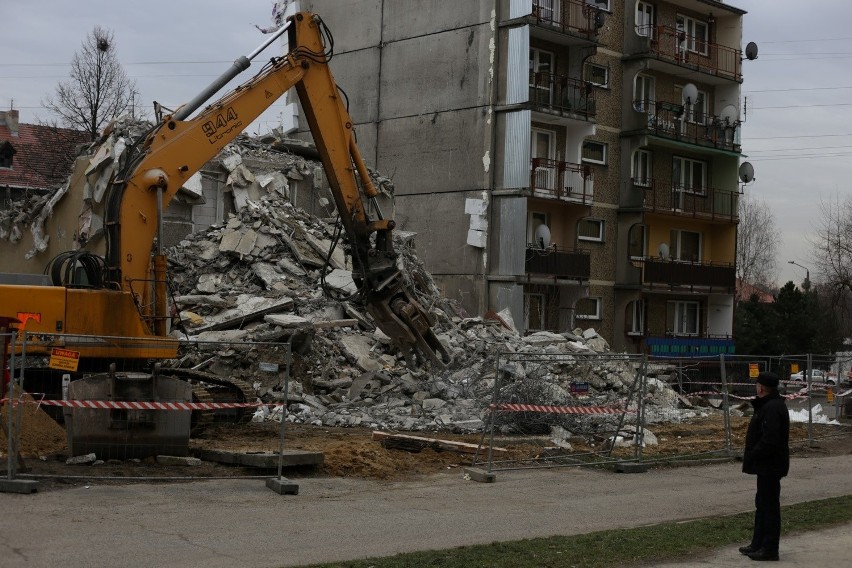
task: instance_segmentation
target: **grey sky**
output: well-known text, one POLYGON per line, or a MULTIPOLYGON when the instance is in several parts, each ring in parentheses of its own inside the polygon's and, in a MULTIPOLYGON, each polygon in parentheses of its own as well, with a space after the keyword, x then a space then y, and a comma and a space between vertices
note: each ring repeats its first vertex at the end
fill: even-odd
MULTIPOLYGON (((728 2, 747 11, 742 42, 756 41, 760 51, 758 60, 743 63, 748 112, 743 129, 743 152, 754 166, 756 180, 744 190, 768 203, 783 234, 778 260, 778 282, 802 282, 805 271, 787 263, 791 259, 814 270, 808 238, 819 223, 820 200, 844 199, 852 172, 852 79, 847 73, 852 66, 852 1, 836 0, 808 3, 797 0, 743 0, 728 2)), ((226 69, 235 58, 252 52, 265 38, 253 25, 269 26, 274 0, 150 0, 132 3, 101 0, 0 0, 3 32, 0 37, 0 108, 9 109, 12 99, 24 123, 48 117, 39 102, 68 76, 70 59, 96 24, 114 31, 118 56, 129 75, 138 82, 141 103, 150 114, 153 99, 171 108, 187 101, 226 69)), ((284 101, 278 101, 250 131, 265 132, 275 124, 275 111, 281 112, 284 101)), ((273 54, 274 46, 260 58, 273 54)))

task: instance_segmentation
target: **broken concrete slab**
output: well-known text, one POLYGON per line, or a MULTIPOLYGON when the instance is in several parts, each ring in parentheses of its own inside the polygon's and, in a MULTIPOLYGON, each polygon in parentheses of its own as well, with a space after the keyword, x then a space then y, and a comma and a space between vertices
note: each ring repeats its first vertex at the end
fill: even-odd
POLYGON ((201 460, 197 458, 186 456, 180 456, 158 455, 155 459, 159 465, 170 466, 175 466, 196 467, 201 465, 201 460))
POLYGON ((266 315, 291 309, 294 302, 290 297, 266 298, 247 295, 239 295, 235 307, 229 309, 214 316, 207 317, 206 320, 211 323, 201 328, 193 330, 194 333, 200 333, 240 327, 246 323, 259 320, 266 315))
POLYGON ((358 289, 352 277, 352 273, 350 271, 341 269, 334 269, 325 276, 326 285, 339 292, 349 295, 357 293, 358 289))
POLYGON ((236 465, 261 469, 276 469, 279 464, 279 459, 283 460, 283 467, 321 466, 324 461, 324 454, 318 451, 290 450, 285 449, 281 455, 277 452, 245 452, 222 450, 203 449, 196 452, 197 457, 205 461, 212 461, 225 464, 236 465))
POLYGON ((287 329, 294 329, 307 328, 313 325, 310 321, 300 316, 289 314, 270 314, 263 317, 265 322, 287 329))
MULTIPOLYGON (((329 250, 331 249, 332 241, 328 239, 319 239, 309 233, 305 233, 305 241, 324 259, 329 258, 329 250)), ((342 249, 338 246, 334 250, 329 260, 329 264, 335 269, 347 270, 347 261, 346 256, 342 249)))
POLYGON ((97 460, 97 456, 93 453, 83 455, 70 457, 71 458, 66 459, 66 465, 85 465, 92 464, 97 460))
POLYGON ((363 371, 377 371, 383 369, 384 365, 373 356, 372 351, 372 343, 369 339, 359 335, 344 336, 340 342, 343 349, 343 353, 359 367, 363 371))

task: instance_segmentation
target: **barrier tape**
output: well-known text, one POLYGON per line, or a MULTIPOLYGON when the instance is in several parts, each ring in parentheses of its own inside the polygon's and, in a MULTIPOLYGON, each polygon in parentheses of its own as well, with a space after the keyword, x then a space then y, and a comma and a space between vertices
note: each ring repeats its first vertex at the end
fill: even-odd
MULTIPOLYGON (((49 406, 80 408, 105 409, 140 410, 169 410, 176 411, 248 408, 266 406, 281 406, 283 403, 264 403, 260 402, 248 403, 203 403, 181 402, 149 402, 127 401, 87 400, 44 400, 14 401, 15 404, 26 403, 49 406)), ((10 399, 1 399, 0 404, 5 404, 10 399)))
POLYGON ((520 404, 507 404, 490 404, 488 409, 501 411, 524 412, 556 413, 565 414, 618 414, 625 412, 623 409, 610 407, 578 407, 556 406, 542 405, 520 404))
MULTIPOLYGON (((705 396, 712 395, 721 397, 725 394, 717 391, 700 391, 702 392, 689 393, 683 396, 705 396)), ((790 395, 783 395, 783 398, 788 399, 807 398, 806 394, 795 393, 790 395)), ((742 400, 753 400, 755 396, 744 397, 728 393, 728 397, 737 399, 742 400)))

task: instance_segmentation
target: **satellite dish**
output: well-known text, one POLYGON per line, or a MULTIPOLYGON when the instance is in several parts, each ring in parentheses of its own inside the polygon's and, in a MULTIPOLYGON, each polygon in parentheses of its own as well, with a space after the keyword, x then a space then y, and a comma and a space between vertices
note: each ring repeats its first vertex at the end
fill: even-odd
POLYGON ((669 253, 670 253, 668 244, 664 243, 661 243, 658 248, 658 252, 661 259, 667 260, 669 257, 669 253))
POLYGON ((719 115, 720 120, 728 124, 732 124, 736 122, 738 117, 738 112, 737 108, 733 105, 728 104, 721 111, 719 115))
POLYGON ((749 42, 746 47, 745 52, 746 58, 749 60, 755 60, 758 55, 758 45, 754 42, 749 42))
POLYGON ((688 105, 692 105, 697 101, 698 95, 698 90, 696 86, 692 83, 688 83, 683 87, 682 92, 682 98, 684 103, 688 105))
POLYGON ((551 234, 549 229, 546 225, 542 224, 536 228, 535 233, 535 243, 543 249, 549 247, 551 243, 551 234))
POLYGON ((738 173, 740 181, 745 184, 749 183, 754 180, 754 169, 752 165, 748 162, 744 162, 740 165, 738 173))

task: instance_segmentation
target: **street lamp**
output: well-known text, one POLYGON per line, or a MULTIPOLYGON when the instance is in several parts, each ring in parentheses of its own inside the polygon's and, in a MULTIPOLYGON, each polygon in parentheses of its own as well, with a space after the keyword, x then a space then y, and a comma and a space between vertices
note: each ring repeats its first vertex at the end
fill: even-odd
POLYGON ((808 268, 791 260, 788 263, 799 267, 806 270, 806 278, 803 287, 806 292, 808 292, 810 287, 809 270, 808 268))

